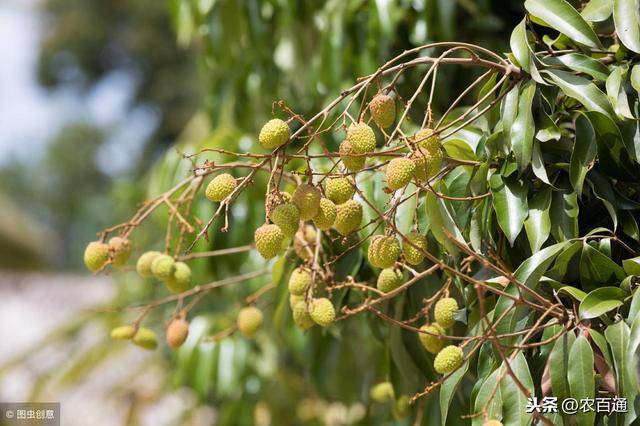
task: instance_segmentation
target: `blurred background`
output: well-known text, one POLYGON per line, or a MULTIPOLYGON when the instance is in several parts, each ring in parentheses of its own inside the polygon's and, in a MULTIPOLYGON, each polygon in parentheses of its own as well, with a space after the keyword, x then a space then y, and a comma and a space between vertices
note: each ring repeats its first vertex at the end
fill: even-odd
MULTIPOLYGON (((159 297, 165 291, 126 272, 91 277, 82 267, 82 250, 101 228, 127 220, 146 197, 160 193, 189 172, 190 164, 179 157, 209 146, 245 151, 251 148, 261 124, 271 116, 272 101, 282 99, 294 110, 310 116, 360 76, 374 72, 378 66, 405 49, 436 41, 467 41, 501 52, 508 51, 510 30, 522 19, 522 3, 493 0, 331 0, 327 1, 265 0, 1 0, 0 11, 0 221, 0 401, 61 401, 64 425, 355 424, 405 424, 393 418, 390 407, 371 405, 367 387, 383 378, 394 355, 382 352, 385 329, 374 337, 362 317, 335 335, 325 336, 316 331, 304 336, 295 330, 278 300, 273 301, 271 331, 252 343, 234 337, 218 343, 197 343, 198 338, 227 327, 240 300, 266 282, 257 278, 245 288, 229 288, 204 299, 192 314, 192 334, 186 345, 173 355, 163 348, 150 354, 108 339, 108 329, 132 317, 103 311, 108 307, 124 306, 159 297)), ((200 246, 201 250, 247 244, 262 219, 260 185, 242 196, 234 209, 233 220, 244 223, 200 246)), ((262 267, 255 255, 244 253, 234 257, 201 260, 195 263, 196 281, 200 283, 262 267)), ((446 106, 472 76, 472 71, 459 67, 438 77, 437 107, 446 106)), ((162 212, 134 234, 134 255, 164 243, 162 212)), ((171 310, 153 314, 147 322, 160 333, 171 310)), ((206 218, 209 206, 199 206, 196 213, 206 218)), ((275 265, 274 281, 286 266, 275 265)), ((459 415, 469 411, 458 401, 459 415)), ((438 400, 427 399, 426 410, 438 400)), ((426 416, 423 423, 439 422, 426 416)))

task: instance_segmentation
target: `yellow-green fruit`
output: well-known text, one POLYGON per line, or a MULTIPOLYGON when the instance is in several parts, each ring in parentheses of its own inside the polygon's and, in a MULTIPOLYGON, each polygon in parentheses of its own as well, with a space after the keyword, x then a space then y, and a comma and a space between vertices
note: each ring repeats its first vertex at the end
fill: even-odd
POLYGON ((440 150, 440 139, 438 135, 434 133, 433 129, 426 128, 419 131, 414 135, 414 141, 418 147, 426 149, 427 152, 431 154, 439 150, 440 150))
POLYGON ((99 241, 95 241, 88 244, 85 250, 84 255, 84 262, 87 268, 92 272, 96 272, 103 268, 109 259, 109 248, 108 244, 99 241))
POLYGON ((309 259, 315 252, 315 246, 317 235, 317 233, 314 227, 310 225, 306 225, 301 229, 294 235, 293 244, 294 250, 298 257, 299 257, 303 260, 309 259))
POLYGON ((171 321, 167 327, 166 334, 166 340, 169 347, 174 350, 180 347, 184 342, 188 336, 189 330, 189 323, 185 319, 181 318, 176 318, 171 321))
POLYGON ((142 254, 139 258, 137 262, 136 267, 137 272, 141 277, 146 278, 153 276, 151 269, 152 262, 154 261, 157 256, 161 255, 161 253, 157 251, 149 251, 142 254))
POLYGON ((401 395, 396 401, 394 405, 392 413, 393 413, 394 418, 399 420, 407 417, 409 413, 410 403, 410 398, 406 395, 401 395))
POLYGON ((363 122, 351 124, 347 130, 347 140, 349 141, 354 152, 361 154, 374 152, 376 145, 376 140, 374 132, 370 126, 363 122))
POLYGON ((449 297, 441 299, 437 302, 434 308, 434 317, 437 323, 445 329, 450 327, 455 324, 454 314, 458 309, 458 305, 455 299, 449 297))
POLYGON ((274 224, 266 224, 255 230, 254 239, 256 248, 261 256, 266 259, 270 259, 278 255, 282 247, 283 242, 285 238, 284 234, 280 228, 280 227, 274 224))
POLYGON ((285 121, 278 119, 271 119, 262 128, 259 134, 259 144, 266 149, 274 149, 286 143, 290 136, 290 129, 285 121))
POLYGON ((290 294, 289 296, 289 300, 290 308, 293 310, 297 303, 305 300, 305 296, 304 295, 300 295, 290 294))
POLYGON ((154 350, 157 346, 157 338, 155 332, 147 328, 141 327, 135 334, 132 339, 132 343, 138 346, 148 350, 154 350))
POLYGON ((356 152, 353 148, 350 141, 344 140, 339 147, 339 154, 342 161, 344 165, 348 170, 353 171, 358 171, 362 169, 366 160, 366 156, 353 156, 356 152))
POLYGON ((386 268, 381 271, 378 277, 377 282, 377 288, 384 293, 387 293, 399 287, 403 282, 403 275, 402 271, 391 268, 386 268))
POLYGON ((415 169, 415 165, 413 161, 407 158, 395 158, 388 163, 386 170, 386 174, 387 184, 390 189, 395 190, 405 187, 411 180, 414 174, 415 169))
POLYGON ((307 268, 301 267, 297 267, 292 273, 288 282, 288 288, 289 292, 293 295, 303 295, 311 285, 311 278, 312 280, 311 272, 307 268))
MULTIPOLYGON (((416 248, 408 243, 407 241, 403 240, 402 245, 402 250, 405 258, 408 263, 412 265, 418 265, 423 261, 424 257, 421 251, 416 248)), ((427 242, 425 237, 415 231, 410 233, 406 236, 409 241, 416 246, 426 251, 427 242)))
POLYGON ((334 227, 341 235, 345 236, 359 228, 363 217, 363 210, 361 204, 355 200, 348 200, 348 201, 337 206, 337 213, 334 227))
POLYGON ((130 256, 131 252, 131 244, 129 240, 125 238, 119 237, 114 237, 109 240, 108 246, 111 252, 112 260, 112 264, 116 266, 123 266, 128 260, 130 256))
POLYGON ((126 340, 130 339, 134 336, 135 332, 135 328, 131 325, 126 325, 113 328, 110 333, 110 338, 118 340, 126 340))
POLYGON ((464 357, 462 349, 457 346, 449 345, 441 350, 436 356, 434 360, 434 368, 436 372, 440 374, 444 374, 449 373, 459 368, 463 361, 464 357))
POLYGON ((368 250, 368 259, 371 265, 380 268, 389 268, 393 266, 397 260, 401 252, 400 245, 395 237, 382 235, 373 238, 368 250))
POLYGON ((164 282, 174 276, 175 270, 175 263, 174 259, 170 256, 165 254, 161 254, 156 256, 151 265, 151 271, 154 277, 164 282))
POLYGON ((379 93, 370 101, 369 106, 372 118, 377 125, 382 128, 386 128, 392 125, 395 120, 396 110, 396 106, 392 97, 379 93))
POLYGON ((330 300, 326 298, 321 298, 313 300, 310 310, 310 315, 314 322, 322 327, 326 327, 332 324, 335 318, 336 314, 334 307, 330 300))
POLYGON ((482 425, 484 426, 503 426, 503 423, 497 420, 489 420, 482 425))
POLYGON ((182 262, 176 262, 173 276, 165 281, 165 284, 169 290, 173 293, 181 293, 187 290, 191 287, 191 269, 186 263, 182 262))
POLYGON ((322 195, 319 189, 309 184, 302 184, 297 187, 292 196, 292 203, 300 210, 300 220, 308 220, 313 218, 317 213, 322 195))
POLYGON ((351 199, 355 193, 355 184, 352 178, 348 177, 335 177, 327 179, 325 186, 325 193, 328 198, 336 204, 341 204, 351 199))
POLYGON ((377 402, 386 402, 395 399, 395 394, 393 386, 390 382, 382 382, 373 386, 370 390, 370 395, 371 399, 377 402))
POLYGON ((297 302, 292 309, 292 314, 294 322, 301 330, 306 330, 313 326, 315 323, 310 314, 307 308, 307 304, 303 300, 297 302))
POLYGON ((231 175, 227 173, 222 174, 218 175, 213 179, 208 184, 205 191, 205 195, 210 201, 217 202, 221 201, 228 197, 235 189, 237 185, 235 178, 231 175))
POLYGON ((410 157, 415 165, 414 176, 419 182, 423 182, 434 177, 440 170, 444 157, 442 151, 438 148, 435 152, 431 153, 427 152, 426 149, 420 149, 412 154, 410 157))
POLYGON ((420 341, 423 346, 428 352, 436 354, 443 348, 445 341, 433 335, 441 335, 445 334, 445 330, 437 323, 435 323, 428 325, 424 325, 419 329, 427 333, 420 333, 418 334, 420 341))
POLYGON ((333 225, 335 221, 337 214, 337 210, 336 206, 332 201, 327 198, 321 198, 317 214, 313 217, 313 221, 317 228, 324 231, 330 229, 333 225))
POLYGON ((255 307, 246 307, 241 309, 238 315, 237 324, 238 328, 243 335, 248 338, 253 338, 261 328, 263 321, 263 316, 262 311, 255 307))
POLYGON ((272 212, 270 216, 273 223, 280 227, 285 237, 292 237, 298 229, 300 218, 300 213, 297 207, 291 203, 285 203, 277 206, 272 212))

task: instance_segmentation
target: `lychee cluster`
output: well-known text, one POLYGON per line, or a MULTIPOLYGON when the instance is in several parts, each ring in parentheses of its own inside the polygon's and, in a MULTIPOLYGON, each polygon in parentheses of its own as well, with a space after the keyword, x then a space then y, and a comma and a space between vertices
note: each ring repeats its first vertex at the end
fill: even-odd
POLYGON ((187 290, 191 287, 191 269, 187 264, 181 261, 175 261, 173 257, 156 251, 148 251, 139 257, 136 265, 136 269, 139 275, 144 278, 153 277, 163 282, 169 291, 173 293, 181 293, 187 290))

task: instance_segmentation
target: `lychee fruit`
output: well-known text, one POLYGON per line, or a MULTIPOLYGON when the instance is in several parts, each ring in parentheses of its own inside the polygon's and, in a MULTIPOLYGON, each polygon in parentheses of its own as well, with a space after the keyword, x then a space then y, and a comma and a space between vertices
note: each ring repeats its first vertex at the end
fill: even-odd
POLYGON ((386 128, 392 125, 395 120, 396 110, 395 102, 391 96, 379 93, 370 101, 369 108, 372 117, 375 123, 381 128, 386 128))
POLYGON ((313 326, 315 323, 310 314, 307 305, 304 300, 300 300, 294 305, 292 309, 292 314, 294 322, 301 330, 306 330, 313 326))
POLYGON ((439 150, 440 150, 440 140, 439 135, 435 134, 433 129, 427 128, 418 131, 414 136, 414 142, 418 147, 423 148, 429 153, 431 154, 439 150))
POLYGON ((403 284, 403 275, 402 271, 391 268, 386 268, 381 271, 378 277, 377 282, 377 288, 384 293, 387 293, 397 288, 403 284))
POLYGON ((311 273, 308 268, 302 267, 297 267, 292 273, 288 282, 288 288, 289 292, 293 295, 303 295, 311 285, 312 277, 311 273))
POLYGON ((335 221, 337 214, 337 210, 336 206, 332 201, 327 198, 321 198, 317 214, 313 217, 313 221, 317 228, 324 231, 330 229, 333 225, 335 221))
POLYGON ((351 199, 356 192, 355 184, 352 178, 348 177, 334 177, 332 178, 328 178, 325 183, 325 193, 328 199, 329 199, 336 204, 341 204, 351 199))
POLYGON ((167 327, 166 334, 166 340, 169 347, 174 350, 180 347, 184 343, 188 336, 189 330, 189 324, 184 318, 180 317, 172 319, 167 327))
POLYGON ((439 300, 436 304, 434 308, 434 317, 437 323, 445 329, 450 327, 454 325, 455 321, 454 314, 458 309, 458 305, 456 300, 452 298, 448 297, 439 300))
POLYGON ((395 398, 395 394, 393 386, 390 382, 382 382, 373 386, 370 390, 370 395, 371 399, 377 402, 381 403, 393 400, 395 398))
POLYGON ((135 334, 132 339, 132 343, 138 346, 148 350, 154 350, 157 346, 157 337, 154 331, 148 328, 140 327, 135 334))
POLYGON ((303 260, 309 259, 315 252, 317 233, 314 227, 310 225, 304 225, 304 227, 297 231, 293 239, 293 247, 295 252, 297 256, 303 260))
POLYGON ((237 320, 237 326, 240 331, 245 337, 249 338, 253 338, 261 328, 263 321, 263 314, 261 310, 255 307, 251 306, 252 307, 246 307, 241 309, 238 315, 237 320))
POLYGON ((450 345, 441 350, 436 356, 434 360, 434 368, 437 373, 442 374, 446 374, 452 372, 460 367, 464 359, 464 355, 461 347, 450 345))
POLYGON ((270 259, 278 255, 281 250, 285 236, 280 227, 274 224, 265 224, 255 230, 254 237, 256 248, 261 256, 266 259, 270 259))
POLYGON ((175 266, 173 276, 166 280, 165 279, 165 284, 169 290, 173 293, 181 293, 187 290, 191 287, 191 276, 192 276, 190 267, 186 263, 179 261, 180 262, 175 262, 175 266))
POLYGON ((126 264, 130 256, 131 252, 131 243, 128 239, 120 237, 112 237, 109 241, 108 245, 111 253, 112 263, 115 266, 122 266, 126 264))
POLYGON ((301 184, 295 190, 292 197, 292 202, 300 210, 300 220, 311 220, 317 213, 322 195, 319 189, 309 184, 301 184))
POLYGON ((298 207, 291 203, 283 203, 274 208, 270 216, 271 221, 278 226, 279 226, 286 238, 292 237, 299 228, 300 214, 298 207))
POLYGON ((158 256, 163 254, 157 251, 148 251, 139 257, 136 266, 137 273, 144 278, 148 278, 154 276, 151 270, 151 266, 153 261, 158 256))
POLYGON ((388 163, 386 170, 387 185, 392 190, 396 190, 405 187, 411 180, 414 174, 415 168, 414 162, 407 158, 394 158, 388 163))
POLYGON ((234 177, 228 173, 224 173, 218 175, 210 181, 206 188, 205 192, 205 196, 211 201, 215 202, 219 202, 223 200, 229 196, 237 187, 237 183, 234 177))
POLYGON ((154 276, 161 281, 165 281, 169 279, 174 275, 175 269, 175 260, 170 256, 166 254, 161 254, 156 256, 151 265, 151 271, 154 276))
POLYGON ((354 152, 361 154, 374 152, 376 145, 376 140, 374 132, 370 126, 363 122, 353 123, 347 128, 347 140, 349 141, 354 152))
POLYGON ((428 333, 419 333, 418 335, 420 341, 423 346, 428 352, 436 354, 444 347, 445 341, 433 335, 444 335, 445 331, 439 324, 435 323, 428 325, 426 324, 419 328, 428 333))
POLYGON ((314 322, 322 327, 326 327, 332 324, 335 319, 336 313, 334 307, 332 303, 329 299, 325 298, 314 299, 310 308, 310 315, 314 322))
POLYGON ((353 156, 357 153, 353 148, 351 142, 345 139, 339 146, 339 154, 342 161, 345 167, 349 170, 353 172, 361 170, 366 160, 366 156, 353 156))
POLYGON ((435 152, 431 153, 427 152, 425 148, 420 148, 419 150, 411 154, 410 158, 415 165, 414 176, 418 182, 423 182, 436 176, 440 170, 444 157, 442 151, 438 148, 435 152))
POLYGON ((266 149, 274 149, 286 143, 290 137, 290 129, 285 121, 278 119, 271 119, 263 126, 259 134, 259 144, 266 149))
POLYGON ((109 245, 100 241, 95 241, 89 243, 86 248, 84 254, 84 262, 87 268, 92 272, 96 272, 103 268, 109 259, 109 245))
MULTIPOLYGON (((420 264, 424 260, 424 256, 421 251, 409 244, 407 241, 403 240, 402 245, 402 250, 405 258, 408 263, 412 265, 416 265, 420 264)), ((416 246, 426 251, 427 242, 425 237, 417 232, 413 231, 406 236, 407 239, 416 246)))
POLYGON ((359 228, 363 217, 363 210, 361 204, 355 200, 348 200, 348 201, 337 206, 337 213, 334 227, 341 235, 346 236, 359 228))
POLYGON ((135 332, 135 328, 131 325, 122 325, 124 326, 119 326, 112 329, 110 333, 110 338, 117 340, 129 340, 134 336, 135 332))
POLYGON ((368 250, 368 259, 371 265, 380 268, 389 268, 393 266, 399 257, 401 250, 397 239, 393 236, 380 235, 373 238, 368 250))

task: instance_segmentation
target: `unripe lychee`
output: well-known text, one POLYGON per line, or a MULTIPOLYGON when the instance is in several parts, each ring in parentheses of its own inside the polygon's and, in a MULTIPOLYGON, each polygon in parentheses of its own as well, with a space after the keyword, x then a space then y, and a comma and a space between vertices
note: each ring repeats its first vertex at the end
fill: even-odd
POLYGON ((410 398, 406 395, 401 395, 396 401, 393 408, 392 413, 395 419, 399 420, 407 417, 409 413, 410 403, 410 398))
POLYGON ((503 423, 498 420, 492 419, 493 420, 489 420, 484 423, 483 426, 503 426, 503 423))
POLYGON ((115 266, 123 266, 128 260, 130 256, 131 252, 131 243, 128 239, 120 237, 112 237, 109 241, 108 245, 111 253, 112 263, 115 266))
POLYGON ((433 129, 428 128, 419 130, 414 136, 414 141, 418 147, 423 148, 430 154, 440 150, 440 140, 439 135, 435 134, 434 133, 433 129))
MULTIPOLYGON (((403 239, 402 246, 402 250, 405 258, 408 263, 412 265, 416 265, 420 264, 424 260, 424 256, 421 251, 414 247, 404 240, 403 239)), ((410 233, 406 236, 408 240, 416 246, 424 250, 426 250, 427 243, 426 238, 422 235, 414 231, 410 233)))
POLYGON ((265 224, 255 230, 254 237, 256 248, 261 256, 266 259, 270 259, 278 255, 282 247, 283 242, 285 238, 284 234, 280 228, 274 224, 265 224))
POLYGON ((347 130, 347 139, 350 143, 353 150, 357 153, 363 154, 364 153, 370 153, 374 151, 376 147, 376 140, 374 131, 372 130, 370 126, 363 122, 356 123, 352 123, 347 130))
POLYGON ((132 343, 138 346, 148 350, 154 350, 157 346, 157 338, 155 332, 149 328, 140 327, 132 338, 132 343))
POLYGON ((337 214, 337 210, 336 206, 332 201, 327 198, 321 198, 317 214, 313 217, 313 221, 317 228, 324 231, 330 229, 333 225, 335 221, 337 214))
POLYGON ((84 254, 84 262, 87 268, 92 272, 96 272, 103 268, 109 259, 109 248, 108 244, 99 241, 95 241, 89 243, 86 248, 84 254))
POLYGON ((309 184, 302 184, 297 187, 292 196, 292 203, 300 210, 300 220, 308 220, 313 218, 317 213, 322 195, 319 189, 309 184))
POLYGON ((191 268, 185 263, 180 261, 175 263, 175 266, 173 276, 168 279, 164 281, 168 289, 173 293, 181 293, 187 290, 191 287, 191 268))
POLYGON ((289 304, 291 309, 293 310, 295 306, 299 301, 303 301, 305 300, 305 296, 304 295, 300 295, 290 294, 289 297, 289 304))
POLYGON ((306 225, 301 229, 294 235, 293 242, 293 247, 295 252, 302 260, 306 260, 310 258, 315 252, 317 233, 314 227, 310 225, 306 225))
POLYGON ((172 277, 175 271, 175 263, 174 259, 170 256, 166 254, 161 254, 156 256, 151 265, 151 271, 154 276, 158 279, 162 281, 166 281, 172 277))
POLYGON ((166 334, 166 339, 168 346, 172 349, 176 349, 180 347, 184 342, 188 336, 189 330, 189 323, 185 319, 180 317, 181 318, 175 318, 171 321, 167 327, 166 334))
POLYGON ((134 336, 135 332, 135 328, 131 325, 126 325, 122 326, 116 327, 111 330, 110 335, 111 338, 117 340, 126 340, 130 339, 134 336))
POLYGON ((419 182, 423 182, 436 176, 440 170, 442 163, 444 160, 444 155, 440 149, 432 153, 428 153, 425 149, 422 148, 411 154, 410 158, 415 164, 414 176, 419 182))
POLYGON ((352 198, 356 191, 353 179, 349 177, 334 177, 332 178, 328 178, 325 183, 325 193, 328 198, 336 204, 341 204, 352 198))
POLYGON ((288 282, 288 289, 291 294, 296 295, 304 295, 304 294, 310 286, 312 278, 311 273, 307 268, 303 267, 297 267, 292 273, 288 282))
POLYGON ((238 315, 237 322, 238 328, 245 337, 249 338, 253 338, 261 328, 263 321, 263 314, 261 310, 255 307, 246 307, 241 309, 238 315))
POLYGON ((310 308, 310 315, 314 322, 322 327, 326 327, 332 324, 335 318, 336 314, 334 307, 332 303, 329 299, 325 298, 314 299, 310 308))
POLYGON ((153 274, 151 270, 151 266, 153 261, 158 256, 163 254, 157 251, 149 251, 142 254, 139 258, 137 262, 136 267, 137 272, 141 277, 146 278, 153 276, 153 274))
POLYGON ((370 101, 369 106, 372 118, 377 125, 382 128, 386 128, 392 125, 395 120, 396 110, 396 106, 393 97, 379 93, 370 101))
POLYGON ((205 196, 211 201, 215 202, 219 202, 223 200, 229 196, 237 187, 237 183, 234 177, 226 172, 222 174, 218 175, 210 181, 206 188, 205 192, 205 196))
POLYGON ((414 174, 415 168, 414 162, 407 158, 395 158, 388 163, 386 170, 386 174, 387 184, 390 189, 395 190, 405 187, 411 180, 414 174))
POLYGON ((401 252, 400 245, 394 236, 381 235, 373 238, 368 250, 368 259, 371 265, 380 268, 389 268, 393 266, 397 260, 401 252))
POLYGON ((437 373, 442 374, 450 373, 460 367, 464 359, 464 355, 462 350, 459 346, 449 345, 441 350, 436 356, 434 360, 434 368, 437 373))
POLYGON ((355 200, 348 200, 348 201, 337 206, 337 213, 334 227, 341 235, 345 236, 359 228, 363 217, 363 210, 361 204, 355 200))
POLYGON ((378 277, 377 282, 377 288, 384 293, 387 293, 399 287, 403 282, 403 275, 402 271, 391 268, 386 268, 381 271, 378 277))
POLYGON ((342 161, 344 165, 348 170, 353 171, 358 171, 362 169, 366 160, 366 156, 353 156, 352 154, 356 153, 352 146, 350 141, 344 140, 339 147, 339 154, 342 161))
POLYGON ((294 305, 292 309, 292 314, 294 322, 301 330, 306 330, 313 326, 315 323, 310 314, 306 304, 303 299, 294 305))
POLYGON ((386 402, 395 399, 395 394, 393 386, 390 382, 382 382, 373 386, 370 390, 370 395, 371 399, 377 402, 386 402))
POLYGON ((455 322, 454 314, 458 309, 458 305, 456 300, 452 298, 448 297, 439 300, 436 304, 434 308, 434 317, 437 323, 445 329, 451 327, 455 322))
POLYGON ((290 136, 290 129, 285 121, 278 119, 271 119, 262 128, 259 134, 259 144, 266 149, 274 149, 286 143, 290 136))
POLYGON ((428 325, 424 325, 419 329, 428 333, 418 333, 419 339, 424 348, 429 352, 436 354, 444 347, 445 341, 431 334, 440 335, 445 334, 445 330, 437 323, 435 323, 428 325))
POLYGON ((270 216, 273 223, 280 227, 285 237, 292 237, 299 228, 300 213, 297 207, 291 203, 285 203, 277 206, 272 212, 270 216))

